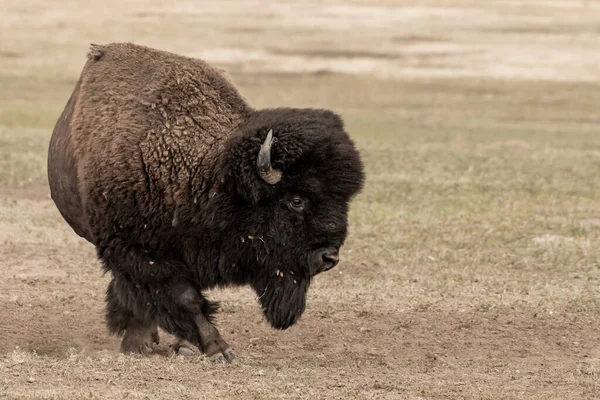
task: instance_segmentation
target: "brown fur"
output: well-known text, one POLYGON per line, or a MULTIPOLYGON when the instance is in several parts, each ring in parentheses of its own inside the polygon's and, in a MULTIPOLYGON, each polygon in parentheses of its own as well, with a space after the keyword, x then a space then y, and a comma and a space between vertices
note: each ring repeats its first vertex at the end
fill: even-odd
MULTIPOLYGON (((191 198, 199 198, 209 189, 212 171, 225 144, 224 140, 247 116, 251 110, 235 88, 215 69, 203 61, 131 44, 111 44, 104 46, 94 45, 88 56, 89 60, 83 69, 74 101, 70 135, 72 154, 77 161, 81 196, 90 193, 88 186, 117 187, 119 182, 125 187, 150 181, 155 188, 154 204, 139 208, 140 212, 167 215, 177 224, 176 207, 191 198)), ((115 199, 120 194, 103 191, 102 196, 115 199)))

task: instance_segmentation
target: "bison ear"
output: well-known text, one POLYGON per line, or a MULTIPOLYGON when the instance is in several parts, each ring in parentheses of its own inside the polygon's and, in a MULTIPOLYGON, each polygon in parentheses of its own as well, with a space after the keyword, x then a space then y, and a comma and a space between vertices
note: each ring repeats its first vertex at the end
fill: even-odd
POLYGON ((261 129, 257 132, 236 134, 232 136, 225 151, 224 166, 225 183, 228 189, 235 194, 254 204, 273 195, 283 177, 282 168, 274 168, 278 165, 275 160, 277 143, 273 129, 261 129))

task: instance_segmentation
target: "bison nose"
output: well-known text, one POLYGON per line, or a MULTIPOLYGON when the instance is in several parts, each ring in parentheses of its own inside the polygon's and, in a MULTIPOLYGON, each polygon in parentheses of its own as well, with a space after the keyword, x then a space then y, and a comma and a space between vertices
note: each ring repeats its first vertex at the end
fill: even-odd
POLYGON ((331 269, 337 265, 339 261, 339 254, 338 249, 334 248, 327 248, 321 252, 322 271, 327 271, 331 269))

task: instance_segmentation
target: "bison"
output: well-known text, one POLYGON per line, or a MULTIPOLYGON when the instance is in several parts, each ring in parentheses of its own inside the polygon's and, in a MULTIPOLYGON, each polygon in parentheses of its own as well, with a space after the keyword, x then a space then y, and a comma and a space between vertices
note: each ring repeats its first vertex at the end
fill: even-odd
POLYGON ((330 110, 282 108, 257 110, 249 106, 225 75, 204 61, 128 43, 116 43, 91 46, 87 61, 52 134, 49 147, 48 176, 52 198, 64 219, 76 233, 93 244, 103 268, 112 279, 106 292, 106 322, 111 334, 122 335, 121 352, 148 354, 158 339, 157 326, 177 337, 173 350, 188 354, 190 345, 197 346, 204 354, 231 361, 235 354, 212 323, 219 305, 202 295, 209 288, 249 284, 257 294, 264 315, 273 328, 284 330, 294 324, 304 311, 308 288, 314 276, 335 267, 339 259, 338 253, 347 236, 349 202, 363 187, 364 175, 362 161, 339 116, 330 110))

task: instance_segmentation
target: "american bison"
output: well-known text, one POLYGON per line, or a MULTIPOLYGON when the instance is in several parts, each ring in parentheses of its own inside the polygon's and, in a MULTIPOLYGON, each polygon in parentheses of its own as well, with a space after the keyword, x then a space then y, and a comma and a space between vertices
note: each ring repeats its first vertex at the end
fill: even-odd
POLYGON ((235 354, 212 323, 218 306, 204 297, 203 291, 216 286, 249 285, 256 291, 263 313, 273 328, 285 329, 294 324, 304 311, 307 293, 312 277, 337 265, 339 250, 346 238, 349 202, 362 188, 364 177, 362 161, 339 116, 329 110, 282 108, 257 110, 250 107, 230 81, 206 62, 128 43, 92 45, 86 63, 67 104, 54 129, 49 147, 48 174, 52 199, 71 228, 94 245, 104 268, 112 277, 106 293, 106 318, 110 333, 122 335, 121 352, 147 354, 158 341, 157 326, 178 337, 173 350, 183 352, 186 341, 210 356, 215 355, 231 361, 235 354))

